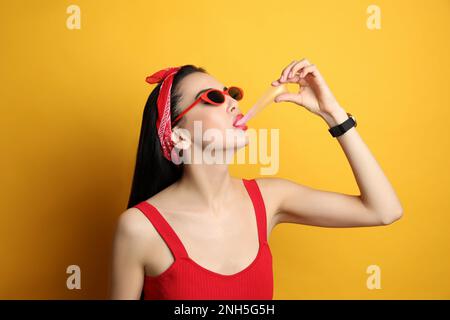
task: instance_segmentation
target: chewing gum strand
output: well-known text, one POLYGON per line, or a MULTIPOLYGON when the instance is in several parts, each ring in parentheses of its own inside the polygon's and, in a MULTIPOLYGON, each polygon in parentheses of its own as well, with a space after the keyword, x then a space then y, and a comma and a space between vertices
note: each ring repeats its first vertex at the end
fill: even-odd
POLYGON ((245 123, 255 116, 258 113, 273 102, 276 96, 280 95, 280 94, 289 92, 286 84, 282 84, 278 86, 271 86, 261 97, 255 104, 240 120, 236 122, 236 125, 240 125, 245 123))

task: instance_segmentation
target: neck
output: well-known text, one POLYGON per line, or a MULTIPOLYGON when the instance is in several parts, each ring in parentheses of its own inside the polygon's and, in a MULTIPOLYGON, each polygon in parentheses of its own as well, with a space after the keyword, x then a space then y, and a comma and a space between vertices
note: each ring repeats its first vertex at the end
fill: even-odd
POLYGON ((184 190, 188 190, 190 197, 194 198, 212 210, 219 209, 223 204, 224 206, 227 196, 233 188, 232 183, 233 183, 232 178, 229 173, 227 164, 184 164, 183 175, 177 183, 178 187, 180 187, 184 190))

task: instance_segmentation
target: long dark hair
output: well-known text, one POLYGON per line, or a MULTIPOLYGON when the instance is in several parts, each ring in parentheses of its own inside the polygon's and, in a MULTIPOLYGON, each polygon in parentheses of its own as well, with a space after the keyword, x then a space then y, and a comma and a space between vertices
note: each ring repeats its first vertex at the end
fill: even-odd
MULTIPOLYGON (((158 116, 157 101, 161 85, 162 84, 158 84, 149 95, 144 109, 136 158, 136 162, 130 195, 127 207, 127 209, 149 198, 178 180, 181 176, 183 171, 183 165, 177 165, 168 160, 163 156, 159 139, 156 127, 156 121, 158 116)), ((178 90, 178 86, 181 80, 188 75, 195 72, 199 72, 208 73, 205 69, 191 65, 183 65, 174 77, 171 92, 171 119, 174 119, 181 111, 177 106, 182 94, 178 90)))

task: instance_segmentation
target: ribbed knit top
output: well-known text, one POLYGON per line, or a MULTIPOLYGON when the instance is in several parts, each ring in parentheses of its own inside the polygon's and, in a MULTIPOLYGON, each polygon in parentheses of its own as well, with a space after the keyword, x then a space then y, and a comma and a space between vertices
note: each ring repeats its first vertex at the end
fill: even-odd
POLYGON ((254 212, 257 224, 259 248, 256 258, 244 269, 234 274, 226 275, 212 271, 201 266, 191 259, 179 237, 155 206, 144 200, 133 207, 139 209, 150 221, 170 249, 174 257, 174 261, 167 269, 157 276, 145 275, 143 289, 143 298, 153 300, 164 299, 175 300, 184 299, 188 300, 199 299, 247 299, 251 300, 256 299, 271 300, 273 296, 273 280, 272 255, 267 240, 267 230, 266 211, 263 199, 257 183, 254 179, 242 179, 253 205, 254 212))

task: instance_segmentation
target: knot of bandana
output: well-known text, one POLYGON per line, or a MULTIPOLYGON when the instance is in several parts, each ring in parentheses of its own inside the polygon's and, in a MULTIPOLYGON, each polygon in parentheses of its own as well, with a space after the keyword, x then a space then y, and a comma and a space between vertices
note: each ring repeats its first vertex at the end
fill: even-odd
POLYGON ((171 91, 174 76, 182 67, 170 67, 158 71, 146 78, 146 82, 151 84, 156 83, 162 83, 158 97, 157 102, 158 115, 156 125, 162 151, 165 158, 170 161, 172 158, 177 156, 176 152, 172 152, 174 144, 171 138, 172 134, 171 123, 170 101, 171 91))

